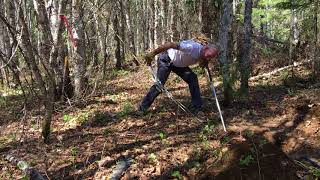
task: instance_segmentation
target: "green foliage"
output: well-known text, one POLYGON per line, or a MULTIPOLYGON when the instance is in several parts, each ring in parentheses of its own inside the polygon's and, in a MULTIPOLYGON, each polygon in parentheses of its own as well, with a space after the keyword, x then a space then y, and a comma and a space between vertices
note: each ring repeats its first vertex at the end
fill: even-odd
POLYGON ((171 174, 172 177, 175 178, 180 179, 178 180, 183 179, 183 177, 180 173, 179 171, 173 171, 171 174))
POLYGON ((95 111, 93 117, 92 122, 95 123, 103 125, 107 123, 108 122, 108 118, 106 114, 105 113, 100 111, 95 111))
POLYGON ((150 153, 152 154, 149 154, 148 158, 149 162, 154 163, 157 161, 157 157, 154 153, 150 153))
POLYGON ((263 1, 259 1, 259 4, 257 8, 253 8, 252 17, 253 26, 260 29, 261 25, 273 24, 271 28, 267 28, 265 33, 271 37, 273 37, 280 40, 285 41, 287 40, 289 36, 290 26, 290 14, 291 16, 290 10, 280 10, 275 6, 279 3, 283 2, 283 0, 277 0, 273 1, 261 0, 263 1))
POLYGON ((66 114, 62 116, 64 117, 62 117, 64 122, 67 123, 73 121, 80 122, 81 125, 85 124, 88 120, 89 114, 88 112, 82 112, 84 113, 80 113, 76 115, 66 114))
POLYGON ((67 122, 71 121, 74 117, 74 116, 66 114, 67 115, 63 115, 63 121, 66 122, 67 122))
POLYGON ((215 125, 213 124, 206 124, 204 128, 203 127, 203 132, 208 134, 211 135, 214 131, 213 132, 215 125))
POLYGON ((239 165, 240 164, 242 166, 248 166, 251 162, 252 164, 252 162, 254 159, 251 154, 250 154, 246 156, 242 156, 240 159, 239 165))
POLYGON ((2 96, 0 96, 0 107, 6 107, 7 105, 7 98, 2 96))
POLYGON ((78 152, 78 148, 74 146, 71 148, 71 154, 72 156, 76 156, 78 152))
POLYGON ((276 8, 281 9, 304 9, 309 7, 312 3, 312 1, 308 0, 294 0, 296 1, 288 0, 283 0, 281 1, 276 4, 275 5, 276 8))
POLYGON ((113 69, 111 75, 112 77, 116 77, 114 76, 119 77, 120 77, 124 76, 129 75, 130 71, 123 70, 121 69, 122 70, 113 69))
POLYGON ((318 180, 320 177, 320 169, 318 168, 312 167, 314 166, 309 166, 299 161, 295 160, 296 163, 304 168, 309 170, 310 173, 314 176, 315 176, 315 179, 318 180))
MULTIPOLYGON (((4 172, 4 178, 7 179, 14 179, 13 174, 13 172, 7 169, 5 169, 4 172)), ((3 177, 1 175, 0 178, 2 180, 1 178, 3 177)))
POLYGON ((161 140, 163 140, 167 137, 166 136, 164 132, 160 132, 159 135, 161 140))
POLYGON ((193 68, 193 72, 199 75, 205 75, 205 69, 199 66, 195 66, 197 67, 193 68))
POLYGON ((13 133, 9 135, 10 140, 13 142, 17 141, 17 138, 16 133, 13 133))
POLYGON ((85 113, 81 113, 79 114, 77 119, 79 123, 80 121, 81 125, 85 124, 88 120, 89 116, 89 113, 87 112, 83 112, 85 113))
POLYGON ((232 137, 226 136, 222 138, 220 142, 222 145, 227 143, 230 142, 231 138, 232 137))
POLYGON ((171 143, 167 138, 166 140, 167 137, 165 133, 166 132, 161 132, 160 131, 159 136, 162 142, 165 146, 169 146, 171 143))
POLYGON ((211 120, 209 123, 205 125, 199 134, 199 137, 203 146, 204 149, 206 150, 210 149, 211 141, 210 143, 209 137, 213 135, 214 133, 214 129, 215 127, 214 122, 213 124, 211 120))
POLYGON ((247 128, 244 132, 244 135, 248 137, 252 137, 254 134, 254 132, 248 129, 247 128))
POLYGON ((200 162, 197 161, 193 161, 192 163, 192 167, 196 167, 194 168, 199 169, 201 168, 201 166, 200 162))
POLYGON ((318 178, 316 179, 320 178, 320 169, 315 168, 311 168, 313 169, 311 170, 314 176, 318 178))
POLYGON ((127 101, 122 105, 121 111, 117 113, 117 117, 120 118, 125 117, 130 114, 130 113, 134 111, 134 107, 131 102, 127 101))
POLYGON ((71 148, 71 162, 73 166, 73 168, 76 168, 76 164, 74 163, 76 163, 76 159, 78 152, 78 148, 74 146, 71 148))
POLYGON ((266 144, 269 142, 265 139, 261 139, 259 142, 259 147, 261 148, 266 144))
POLYGON ((110 135, 111 131, 109 128, 105 128, 103 132, 103 134, 106 138, 107 137, 110 135))
POLYGON ((22 161, 18 162, 17 166, 20 170, 24 170, 28 168, 29 166, 25 161, 22 161))
POLYGON ((35 121, 31 121, 31 128, 34 129, 38 129, 39 128, 37 122, 35 121))

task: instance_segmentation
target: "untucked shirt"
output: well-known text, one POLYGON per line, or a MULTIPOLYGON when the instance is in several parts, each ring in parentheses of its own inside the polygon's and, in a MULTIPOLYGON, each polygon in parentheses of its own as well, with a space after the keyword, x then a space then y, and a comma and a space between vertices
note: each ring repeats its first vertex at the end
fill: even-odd
POLYGON ((186 67, 195 64, 199 61, 200 57, 200 52, 203 46, 203 45, 192 40, 185 40, 180 42, 178 50, 174 49, 168 49, 168 54, 174 66, 179 67, 186 67))

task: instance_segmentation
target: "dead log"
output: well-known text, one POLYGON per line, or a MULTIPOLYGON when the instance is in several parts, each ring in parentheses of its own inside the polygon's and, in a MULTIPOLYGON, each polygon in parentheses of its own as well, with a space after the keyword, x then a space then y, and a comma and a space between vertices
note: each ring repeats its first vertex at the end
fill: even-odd
POLYGON ((28 165, 28 163, 22 160, 20 160, 16 158, 11 155, 3 155, 4 159, 14 165, 19 169, 21 170, 28 175, 29 175, 30 179, 31 180, 45 180, 45 178, 34 168, 28 165))
POLYGON ((121 177, 124 173, 130 166, 132 160, 131 158, 127 158, 122 160, 118 162, 117 163, 117 164, 115 168, 109 178, 109 180, 117 180, 121 178, 121 177))

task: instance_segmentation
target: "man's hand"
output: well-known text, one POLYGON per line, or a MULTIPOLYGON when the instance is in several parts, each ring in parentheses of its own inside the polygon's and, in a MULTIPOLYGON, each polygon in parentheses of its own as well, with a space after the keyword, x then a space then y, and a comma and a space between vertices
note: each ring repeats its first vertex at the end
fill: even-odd
POLYGON ((147 53, 144 58, 146 62, 147 65, 150 66, 153 60, 155 55, 151 52, 149 53, 147 53))
POLYGON ((200 67, 203 68, 207 67, 208 65, 208 61, 203 59, 200 59, 199 64, 200 67))

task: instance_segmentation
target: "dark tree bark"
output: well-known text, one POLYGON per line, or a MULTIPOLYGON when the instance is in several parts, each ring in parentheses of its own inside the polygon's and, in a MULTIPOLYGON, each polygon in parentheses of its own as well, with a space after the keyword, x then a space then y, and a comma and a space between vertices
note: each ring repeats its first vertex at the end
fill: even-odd
POLYGON ((315 1, 314 2, 314 28, 313 26, 314 32, 314 44, 313 51, 314 49, 313 56, 313 73, 315 77, 320 75, 320 61, 319 54, 320 56, 319 50, 318 33, 318 8, 319 2, 317 0, 315 1))
POLYGON ((250 76, 251 70, 251 65, 250 67, 251 61, 251 46, 252 26, 252 0, 246 0, 245 3, 245 10, 244 15, 245 13, 244 22, 244 34, 243 51, 241 60, 240 65, 241 83, 240 92, 244 94, 248 94, 248 90, 249 86, 248 81, 250 76))
POLYGON ((229 47, 228 43, 229 39, 229 30, 231 25, 232 19, 232 0, 225 0, 227 1, 223 1, 222 6, 221 27, 219 35, 219 41, 221 48, 220 60, 223 65, 222 70, 223 83, 224 95, 224 101, 225 105, 229 105, 231 101, 232 95, 232 88, 230 83, 230 79, 229 64, 230 63, 228 55, 228 51, 229 47))
POLYGON ((116 62, 116 67, 117 69, 121 69, 122 68, 121 51, 121 44, 119 34, 118 13, 115 13, 113 20, 114 37, 115 38, 116 46, 115 52, 116 62))

